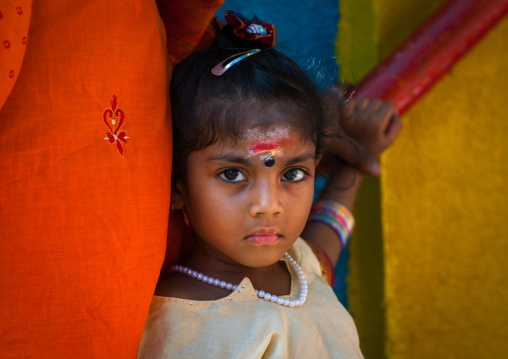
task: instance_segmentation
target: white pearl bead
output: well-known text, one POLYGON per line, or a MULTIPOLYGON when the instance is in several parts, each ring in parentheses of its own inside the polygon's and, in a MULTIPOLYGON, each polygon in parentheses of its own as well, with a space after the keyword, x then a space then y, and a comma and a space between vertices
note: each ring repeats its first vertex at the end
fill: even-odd
POLYGON ((277 298, 277 304, 282 305, 283 304, 284 300, 283 298, 277 298))
POLYGON ((215 279, 213 284, 215 285, 213 286, 219 286, 221 281, 219 279, 215 279))
POLYGON ((260 298, 263 298, 265 294, 265 293, 263 290, 259 290, 258 293, 257 293, 260 298))
POLYGON ((233 285, 231 283, 227 283, 226 288, 229 290, 231 290, 233 285))
POLYGON ((270 300, 271 298, 271 294, 269 293, 265 293, 264 296, 265 301, 266 300, 270 300))
POLYGON ((274 295, 272 295, 270 299, 271 302, 277 302, 278 301, 278 297, 274 295))
POLYGON ((204 276, 202 273, 199 273, 197 277, 198 280, 202 280, 204 276))
POLYGON ((207 280, 208 284, 214 284, 215 280, 213 277, 209 277, 208 282, 207 280))
POLYGON ((209 277, 206 275, 204 275, 202 280, 203 282, 207 282, 209 277))
POLYGON ((228 285, 227 284, 225 281, 221 281, 220 283, 220 287, 223 288, 224 288, 228 285))
POLYGON ((283 304, 284 306, 288 306, 289 304, 289 299, 285 298, 287 299, 284 299, 283 304))

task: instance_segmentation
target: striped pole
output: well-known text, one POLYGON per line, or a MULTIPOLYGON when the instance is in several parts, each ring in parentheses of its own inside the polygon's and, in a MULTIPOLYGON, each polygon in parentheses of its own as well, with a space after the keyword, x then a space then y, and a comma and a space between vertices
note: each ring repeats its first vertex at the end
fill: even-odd
POLYGON ((451 0, 440 9, 423 24, 386 59, 382 62, 358 84, 354 96, 368 98, 381 98, 387 101, 393 102, 401 115, 405 112, 446 73, 451 70, 455 63, 473 47, 479 40, 508 13, 508 0, 451 0))

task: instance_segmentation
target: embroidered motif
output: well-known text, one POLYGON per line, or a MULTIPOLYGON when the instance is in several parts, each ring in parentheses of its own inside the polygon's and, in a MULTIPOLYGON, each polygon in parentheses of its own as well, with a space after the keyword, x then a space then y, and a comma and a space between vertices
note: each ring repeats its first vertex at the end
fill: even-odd
POLYGON ((117 149, 123 157, 123 148, 121 142, 127 143, 127 134, 125 130, 119 131, 124 122, 125 115, 122 109, 117 107, 117 98, 114 94, 111 104, 111 108, 107 108, 103 113, 103 119, 105 123, 109 130, 106 134, 105 140, 108 140, 110 144, 116 143, 117 149))

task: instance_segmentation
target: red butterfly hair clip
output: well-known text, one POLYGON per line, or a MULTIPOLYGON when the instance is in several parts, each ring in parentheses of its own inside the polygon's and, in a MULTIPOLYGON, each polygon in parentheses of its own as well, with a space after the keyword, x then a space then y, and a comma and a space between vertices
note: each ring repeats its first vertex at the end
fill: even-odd
POLYGON ((275 25, 269 23, 263 22, 256 16, 251 20, 246 19, 241 13, 229 10, 225 12, 225 21, 233 28, 233 32, 235 36, 242 40, 244 40, 253 43, 249 47, 253 48, 256 47, 262 49, 274 48, 276 44, 276 29, 275 25))

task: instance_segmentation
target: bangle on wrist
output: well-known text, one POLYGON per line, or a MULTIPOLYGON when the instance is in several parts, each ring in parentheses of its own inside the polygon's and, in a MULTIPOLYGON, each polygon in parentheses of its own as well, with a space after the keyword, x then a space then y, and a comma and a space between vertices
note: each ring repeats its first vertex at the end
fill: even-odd
POLYGON ((313 206, 309 215, 308 222, 321 222, 331 227, 336 232, 340 239, 343 248, 345 247, 355 224, 354 218, 350 212, 346 207, 335 201, 331 200, 322 200, 318 200, 313 206))

